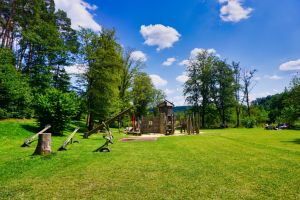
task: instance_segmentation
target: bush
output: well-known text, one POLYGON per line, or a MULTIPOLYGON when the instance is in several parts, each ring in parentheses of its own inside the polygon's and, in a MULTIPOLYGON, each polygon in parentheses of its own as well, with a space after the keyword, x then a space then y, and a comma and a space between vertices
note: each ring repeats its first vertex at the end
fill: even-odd
POLYGON ((72 117, 76 116, 79 108, 79 100, 75 93, 64 93, 56 89, 48 89, 44 95, 38 95, 36 104, 35 108, 38 121, 41 127, 43 127, 48 124, 52 125, 51 126, 51 132, 55 135, 61 135, 63 131, 70 121, 72 117))
POLYGON ((12 50, 0 48, 0 119, 7 118, 29 118, 32 116, 33 110, 31 109, 32 93, 27 81, 15 67, 15 60, 12 50))
POLYGON ((256 124, 256 119, 253 117, 244 117, 246 118, 242 119, 242 125, 247 128, 254 128, 254 127, 256 124))

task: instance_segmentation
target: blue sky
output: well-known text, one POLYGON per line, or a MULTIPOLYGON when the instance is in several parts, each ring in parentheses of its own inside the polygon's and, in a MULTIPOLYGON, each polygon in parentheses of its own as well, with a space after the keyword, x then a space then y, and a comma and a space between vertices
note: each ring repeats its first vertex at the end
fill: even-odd
POLYGON ((203 49, 209 49, 214 53, 227 60, 239 62, 242 67, 258 70, 256 77, 256 85, 252 91, 252 98, 265 96, 283 91, 284 87, 289 85, 292 75, 300 71, 300 0, 294 0, 277 1, 271 0, 188 0, 184 1, 180 0, 165 1, 161 0, 147 0, 143 1, 133 0, 126 1, 118 0, 85 0, 55 0, 57 7, 65 10, 71 19, 74 28, 78 28, 78 25, 99 31, 103 27, 116 29, 119 43, 126 47, 134 48, 136 52, 135 57, 145 59, 146 66, 145 71, 150 74, 155 85, 166 92, 169 99, 177 105, 184 105, 182 90, 184 78, 185 66, 179 63, 191 56, 191 51, 197 52, 203 49), (170 66, 163 65, 164 62, 170 66))

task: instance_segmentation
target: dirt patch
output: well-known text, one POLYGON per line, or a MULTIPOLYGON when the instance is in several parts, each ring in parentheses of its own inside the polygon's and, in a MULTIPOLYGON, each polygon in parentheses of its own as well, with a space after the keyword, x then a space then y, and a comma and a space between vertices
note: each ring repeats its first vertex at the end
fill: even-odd
POLYGON ((119 140, 122 142, 126 142, 135 141, 156 141, 158 137, 131 137, 127 138, 123 138, 119 140))

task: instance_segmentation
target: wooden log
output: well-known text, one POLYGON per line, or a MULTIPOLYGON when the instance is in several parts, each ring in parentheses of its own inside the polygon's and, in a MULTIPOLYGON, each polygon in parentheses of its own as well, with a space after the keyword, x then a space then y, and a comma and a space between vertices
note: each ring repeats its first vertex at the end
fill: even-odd
POLYGON ((76 133, 80 128, 81 127, 76 127, 76 128, 67 139, 63 144, 58 150, 58 151, 67 150, 66 147, 68 144, 72 142, 72 140, 76 133))
MULTIPOLYGON (((115 116, 104 122, 104 123, 108 125, 112 122, 119 118, 120 117, 121 117, 130 111, 133 107, 131 107, 121 112, 115 116)), ((97 127, 92 130, 87 132, 84 134, 84 138, 87 138, 94 133, 98 132, 97 131, 102 129, 103 127, 104 129, 103 123, 101 124, 97 127)))
POLYGON ((43 133, 50 128, 51 128, 51 125, 47 125, 46 127, 39 132, 28 138, 27 138, 21 146, 22 147, 29 147, 30 145, 38 135, 43 133))
POLYGON ((51 154, 52 150, 51 152, 51 133, 43 133, 38 135, 38 142, 37 146, 33 155, 46 155, 51 154))

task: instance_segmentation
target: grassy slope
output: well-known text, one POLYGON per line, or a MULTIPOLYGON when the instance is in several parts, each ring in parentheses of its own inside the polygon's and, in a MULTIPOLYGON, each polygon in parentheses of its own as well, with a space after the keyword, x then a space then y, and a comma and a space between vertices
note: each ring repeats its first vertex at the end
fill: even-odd
POLYGON ((61 145, 66 137, 53 137, 53 149, 55 153, 51 156, 42 157, 30 155, 34 152, 36 141, 30 148, 21 148, 24 138, 31 135, 35 128, 32 122, 12 122, 0 122, 0 198, 7 199, 134 199, 263 199, 300 199, 300 131, 265 131, 261 129, 242 129, 208 130, 202 135, 160 138, 155 142, 118 142, 119 137, 125 137, 115 132, 116 142, 111 147, 112 153, 96 153, 92 152, 104 142, 98 134, 86 140, 78 136, 80 143, 68 146, 69 150, 64 152, 56 152, 57 148, 61 145))

